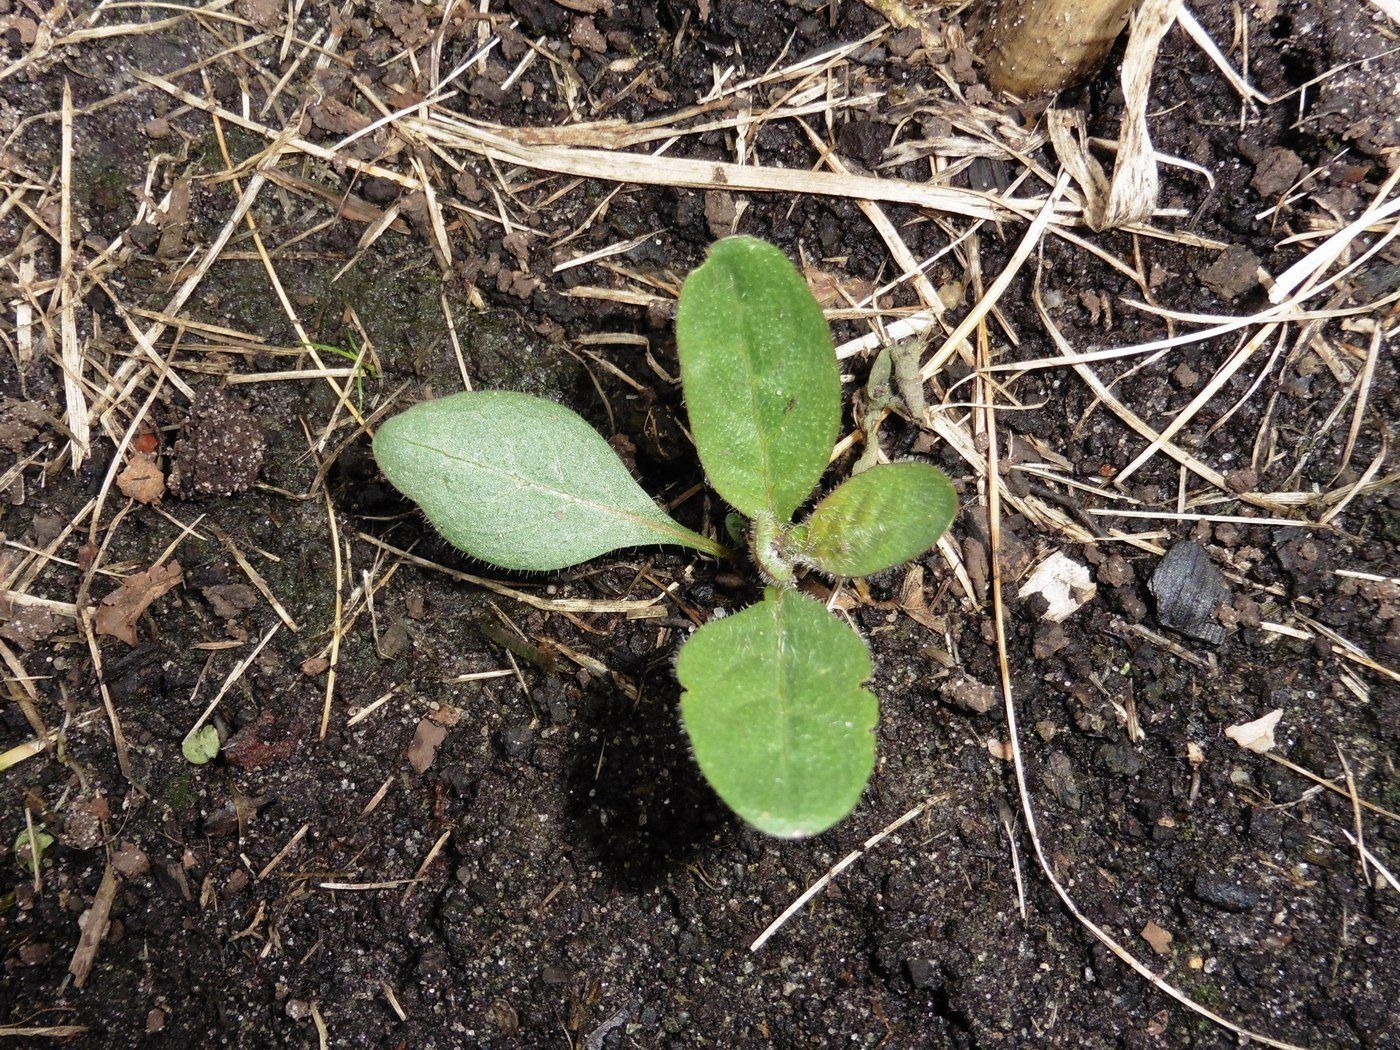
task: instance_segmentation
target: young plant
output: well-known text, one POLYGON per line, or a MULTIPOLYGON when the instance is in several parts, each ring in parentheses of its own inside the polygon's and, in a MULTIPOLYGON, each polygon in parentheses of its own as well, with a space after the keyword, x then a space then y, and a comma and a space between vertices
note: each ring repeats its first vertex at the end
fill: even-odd
MULTIPOLYGON (((875 466, 837 486, 797 525, 792 518, 818 487, 838 435, 841 408, 839 372, 826 322, 803 278, 777 248, 751 237, 731 237, 717 243, 683 286, 676 325, 682 384, 697 450, 711 485, 745 520, 750 551, 766 584, 761 602, 735 615, 711 620, 684 643, 677 661, 682 718, 700 768, 721 798, 748 823, 774 836, 798 837, 823 831, 852 811, 874 766, 877 698, 862 685, 873 674, 869 651, 857 632, 795 586, 800 573, 810 568, 834 576, 865 576, 913 559, 934 545, 956 512, 956 497, 944 474, 928 464, 905 462, 875 466)), ((447 539, 468 554, 510 569, 553 570, 620 548, 655 543, 678 544, 723 557, 728 549, 670 519, 639 487, 607 443, 581 417, 550 401, 510 392, 468 392, 415 406, 385 422, 374 438, 375 455, 388 480, 416 502, 447 539)))

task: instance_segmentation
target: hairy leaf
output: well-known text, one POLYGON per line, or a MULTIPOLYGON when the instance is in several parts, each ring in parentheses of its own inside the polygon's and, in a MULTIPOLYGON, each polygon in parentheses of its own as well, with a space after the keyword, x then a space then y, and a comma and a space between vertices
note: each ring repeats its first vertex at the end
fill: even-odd
POLYGON ((914 559, 932 547, 949 525, 957 510, 957 496, 945 475, 935 467, 924 463, 903 462, 876 466, 845 481, 818 504, 805 524, 792 531, 792 541, 803 557, 829 573, 845 576, 864 576, 914 559))
POLYGON ((860 685, 872 674, 871 657, 862 639, 817 602, 793 589, 768 589, 762 602, 732 616, 711 620, 683 646, 677 664, 683 720, 701 770, 723 800, 751 825, 774 836, 797 837, 820 833, 850 812, 858 800, 874 764, 877 697, 860 685))
POLYGON ((838 434, 840 406, 839 373, 828 328, 818 304, 799 273, 778 248, 751 237, 730 237, 713 244, 706 262, 687 277, 680 298, 676 330, 683 386, 691 427, 702 463, 715 491, 751 519, 767 512, 785 523, 819 482, 838 434))
POLYGON ((724 548, 676 523, 647 496, 606 441, 576 413, 554 402, 520 392, 467 392, 419 404, 385 421, 374 437, 374 453, 382 471, 399 490, 417 502, 434 526, 454 545, 477 558, 511 569, 551 570, 577 564, 617 548, 652 544, 677 544, 721 555, 724 548))

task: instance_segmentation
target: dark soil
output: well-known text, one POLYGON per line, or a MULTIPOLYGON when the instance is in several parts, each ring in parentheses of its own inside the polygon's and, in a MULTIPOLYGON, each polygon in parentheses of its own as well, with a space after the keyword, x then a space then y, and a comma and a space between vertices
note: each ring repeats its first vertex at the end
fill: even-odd
MULTIPOLYGON (((697 775, 678 724, 673 655, 696 621, 752 600, 751 586, 682 551, 636 552, 544 579, 512 579, 452 552, 377 475, 367 441, 319 380, 223 386, 223 375, 301 367, 297 338, 242 227, 183 315, 266 338, 250 350, 185 329, 175 366, 201 403, 162 389, 150 453, 179 472, 159 509, 110 497, 96 552, 83 519, 28 592, 61 602, 102 600, 121 575, 149 568, 173 543, 184 579, 136 621, 137 645, 101 637, 102 677, 130 749, 131 779, 122 776, 93 661, 72 620, 11 608, 3 633, 64 745, 0 774, 5 846, 33 820, 53 834, 37 893, 28 868, 7 859, 0 901, 0 1025, 82 1025, 79 1046, 313 1045, 323 1024, 331 1046, 571 1045, 1231 1046, 1232 1035, 1178 1006, 1116 960, 1065 911, 1034 863, 1003 739, 996 668, 985 595, 964 596, 936 553, 922 564, 936 632, 899 611, 903 570, 874 579, 850 610, 876 653, 880 763, 852 818, 808 843, 768 840, 733 819, 697 775), (407 562, 371 541, 549 597, 650 599, 674 583, 658 617, 549 613, 407 562), (864 839, 933 795, 940 800, 843 874, 757 954, 748 945, 784 907, 864 839), (319 739, 338 571, 324 492, 336 517, 345 609, 368 573, 383 587, 340 640, 328 736, 319 739), (122 872, 92 973, 78 989, 67 968, 109 861, 122 872), (180 742, 231 671, 278 628, 216 709, 221 757, 191 766, 180 742), (223 538, 245 556, 300 630, 282 626, 223 538), (1027 915, 1020 914, 1008 830, 1018 849, 1027 915), (451 832, 405 902, 405 889, 444 832, 451 832), (392 690, 392 698, 353 728, 347 718, 392 690), (257 875, 304 829, 304 835, 264 879, 257 875), (308 455, 334 413, 338 429, 308 455)), ((1340 784, 1344 753, 1362 798, 1398 811, 1396 679, 1343 658, 1335 645, 1264 630, 1304 613, 1388 665, 1400 651, 1400 493, 1363 492, 1328 529, 1095 518, 1170 546, 1190 537, 1228 578, 1219 646, 1161 624, 1149 582, 1161 558, 1121 543, 1073 544, 1018 517, 1005 522, 1011 573, 1056 548, 1093 566, 1098 596, 1057 628, 1010 596, 1011 668, 1040 834, 1057 873, 1086 914, 1199 1003, 1253 1029, 1308 1046, 1400 1046, 1400 894, 1361 881, 1350 801, 1224 739, 1223 729, 1281 707, 1276 754, 1340 784), (1172 935, 1163 955, 1142 938, 1150 923, 1172 935)), ((291 302, 316 343, 373 349, 363 413, 461 388, 441 299, 445 295, 471 382, 561 399, 631 453, 643 484, 667 504, 702 480, 685 433, 668 312, 566 294, 613 278, 598 264, 552 272, 556 263, 654 230, 657 235, 613 262, 669 287, 730 229, 763 236, 846 280, 888 280, 889 256, 852 201, 581 184, 528 218, 540 235, 469 217, 454 227, 452 271, 444 278, 420 202, 336 281, 366 227, 336 205, 388 206, 400 189, 288 155, 280 169, 326 190, 329 201, 269 186, 253 210, 291 302), (574 346, 587 333, 623 333, 640 341, 574 346), (616 194, 582 237, 555 246, 616 194)), ((1205 55, 1177 30, 1168 35, 1153 84, 1153 142, 1215 175, 1165 167, 1162 204, 1190 216, 1161 223, 1231 245, 1234 255, 1109 233, 1098 242, 1150 274, 1154 302, 1196 314, 1253 311, 1264 302, 1252 259, 1276 275, 1302 251, 1286 234, 1355 217, 1396 163, 1397 55, 1354 67, 1276 105, 1248 113, 1205 55), (1314 167, 1300 197, 1275 216, 1256 218, 1314 167)), ((10 182, 56 178, 60 95, 67 77, 77 110, 74 207, 84 263, 117 235, 139 248, 108 279, 127 307, 161 310, 236 202, 209 119, 151 88, 84 115, 142 70, 166 75, 253 32, 187 20, 160 32, 75 44, 0 83, 10 182), (132 228, 151 159, 165 153, 151 196, 193 177, 188 225, 172 234, 132 228)), ((507 91, 500 86, 534 40, 572 62, 582 117, 635 120, 695 101, 729 65, 739 78, 881 27, 881 16, 857 2, 504 2, 518 26, 445 106, 506 125, 566 124, 557 64, 541 58, 507 91)), ((1394 355, 1382 351, 1354 455, 1341 464, 1352 409, 1334 412, 1345 389, 1317 354, 1289 346, 1226 426, 1206 432, 1265 369, 1271 343, 1185 431, 1182 446, 1256 492, 1321 492, 1362 474, 1397 408, 1394 355), (1272 433, 1272 454, 1253 460, 1259 433, 1272 433)), ((115 448, 103 433, 76 475, 61 458, 63 385, 48 336, 29 365, 0 357, 7 468, 3 526, 7 578, 55 540, 101 488, 115 448)), ((1345 62, 1392 47, 1396 28, 1369 5, 1285 0, 1248 8, 1250 79, 1276 97, 1345 62)), ((1001 413, 1007 465, 1058 453, 1097 486, 1143 449, 1068 368, 1028 373, 1013 389, 1026 410, 1001 413)), ((1045 243, 1041 289, 1077 349, 1160 338, 1162 319, 1121 304, 1143 291, 1089 254, 1053 238, 1045 243)), ((936 84, 929 55, 904 33, 859 54, 850 68, 886 87, 880 104, 833 114, 835 142, 854 165, 878 165, 908 94, 936 84)), ((358 12, 341 49, 385 97, 407 64, 387 61, 435 33, 441 11, 382 1, 358 12)), ((1114 393, 1158 426, 1180 411, 1236 347, 1224 339, 1177 350, 1123 378, 1114 393)), ((215 97, 236 111, 249 81, 254 112, 281 74, 281 8, 270 41, 208 69, 215 97)), ((81 313, 96 386, 135 347, 109 299, 94 290, 81 313)), ((1032 305, 1029 266, 1000 304, 1025 360, 1054 353, 1032 305)), ((800 127, 771 121, 748 146, 763 163, 803 168, 817 162, 800 127)), ((1175 510, 1179 473, 1159 454, 1127 486, 1144 507, 1175 510)), ((499 170, 471 159, 442 191, 493 215, 499 170)), ((1078 93, 1096 134, 1115 136, 1121 99, 1112 69, 1078 93)), ((887 209, 918 258, 945 247, 946 233, 913 209, 887 209)), ((1361 273, 1339 306, 1383 298, 1400 275, 1392 252, 1361 273)), ((1400 872, 1400 828, 1368 812, 1364 839, 1378 859, 1400 872)), ((989 228, 981 239, 982 272, 997 274, 1021 230, 989 228)), ((732 160, 731 140, 720 132, 679 140, 672 155, 732 160)), ((568 180, 513 169, 520 201, 545 201, 568 180)), ((334 63, 314 83, 337 105, 368 107, 334 63)), ((892 419, 884 428, 890 456, 926 454, 915 429, 892 419)), ((0 715, 0 748, 35 736, 17 700, 0 715)), ((694 528, 720 521, 724 508, 702 493, 675 509, 694 528)), ((1233 15, 1201 3, 1196 13, 1222 47, 1236 37, 1233 15)), ((976 502, 969 466, 940 444, 928 452, 976 502)), ((346 114, 323 104, 307 136, 334 145, 346 114)), ((21 5, 0 0, 11 60, 24 52, 21 5)), ((446 71, 477 46, 469 21, 441 56, 446 71)), ((306 3, 296 27, 303 38, 330 24, 328 7, 306 3)), ((965 512, 954 537, 975 562, 980 524, 965 512)), ((304 71, 278 103, 283 116, 313 96, 304 71)), ((2 219, 7 252, 31 221, 13 208, 2 219)), ((227 128, 235 162, 266 144, 227 128)), ((1365 333, 1329 325, 1326 339, 1365 348, 1365 333)), ((1263 512, 1223 498, 1205 512, 1252 517, 1263 512)), ((951 255, 929 275, 940 285, 965 276, 951 255)), ((1086 492, 1055 488, 1060 505, 1098 506, 1086 492)), ((910 163, 888 174, 926 180, 928 167, 910 163)))

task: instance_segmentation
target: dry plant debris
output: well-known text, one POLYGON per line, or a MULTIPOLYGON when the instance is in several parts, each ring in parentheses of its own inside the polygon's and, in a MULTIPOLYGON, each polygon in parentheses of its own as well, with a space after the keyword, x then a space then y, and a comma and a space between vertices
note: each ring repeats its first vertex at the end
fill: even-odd
POLYGON ((154 457, 148 453, 135 453, 117 479, 117 485, 122 494, 139 503, 146 504, 158 502, 166 492, 165 476, 154 457))
POLYGON ((1283 715, 1282 709, 1276 709, 1252 721, 1227 727, 1224 731, 1225 736, 1247 750, 1261 754, 1272 750, 1275 745, 1275 730, 1283 715))
POLYGON ((137 644, 136 623, 150 605, 176 587, 183 580, 183 571, 178 561, 171 561, 128 576, 98 604, 94 622, 98 634, 118 638, 131 647, 137 644))
POLYGON ((415 773, 422 774, 432 765, 438 750, 448 735, 448 729, 430 718, 426 717, 419 721, 412 739, 405 753, 408 763, 415 773))
POLYGON ((1061 551, 1057 551, 1038 565, 1023 581, 1017 595, 1024 600, 1036 595, 1045 605, 1042 618, 1052 623, 1062 622, 1095 596, 1097 589, 1086 566, 1073 560, 1061 551))
POLYGON ((1158 955, 1166 956, 1170 954, 1173 935, 1154 921, 1149 921, 1141 932, 1141 936, 1158 955))

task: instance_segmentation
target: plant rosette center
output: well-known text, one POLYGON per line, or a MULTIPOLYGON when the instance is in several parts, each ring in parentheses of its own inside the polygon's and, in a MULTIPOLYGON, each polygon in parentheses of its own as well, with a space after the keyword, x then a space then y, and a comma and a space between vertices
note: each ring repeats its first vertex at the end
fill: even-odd
POLYGON ((790 585, 796 582, 795 568, 797 563, 789 539, 792 531, 791 527, 780 525, 773 517, 761 516, 752 523, 750 534, 750 551, 759 570, 767 583, 790 585))

